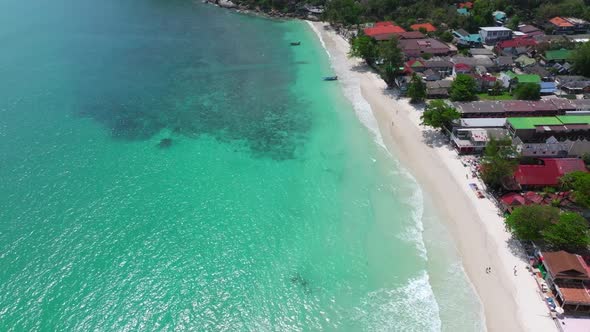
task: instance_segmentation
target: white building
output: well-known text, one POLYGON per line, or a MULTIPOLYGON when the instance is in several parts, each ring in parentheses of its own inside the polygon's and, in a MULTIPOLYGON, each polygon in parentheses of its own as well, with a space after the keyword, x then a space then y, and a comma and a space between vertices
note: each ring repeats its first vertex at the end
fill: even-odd
POLYGON ((507 40, 511 39, 513 34, 512 30, 504 27, 481 27, 479 32, 483 43, 488 44, 494 44, 500 41, 507 40))

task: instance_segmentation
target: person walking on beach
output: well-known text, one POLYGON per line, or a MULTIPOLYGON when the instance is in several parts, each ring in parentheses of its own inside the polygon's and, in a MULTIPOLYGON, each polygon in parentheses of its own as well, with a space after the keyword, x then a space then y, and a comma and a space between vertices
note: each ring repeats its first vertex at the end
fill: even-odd
POLYGON ((517 271, 516 264, 513 269, 514 275, 515 276, 517 276, 517 271))

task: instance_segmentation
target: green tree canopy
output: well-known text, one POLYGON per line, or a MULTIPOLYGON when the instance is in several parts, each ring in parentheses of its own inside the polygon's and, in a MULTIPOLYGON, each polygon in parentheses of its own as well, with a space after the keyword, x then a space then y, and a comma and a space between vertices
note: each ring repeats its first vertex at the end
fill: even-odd
POLYGON ((556 250, 565 250, 574 251, 586 248, 590 243, 590 239, 588 227, 588 222, 579 214, 571 212, 565 212, 560 215, 558 221, 549 225, 547 228, 541 231, 544 241, 556 250))
POLYGON ((483 181, 490 187, 496 189, 500 188, 505 180, 512 177, 517 168, 518 162, 515 158, 517 154, 509 138, 498 140, 493 138, 487 143, 481 163, 481 173, 483 181))
POLYGON ((584 207, 590 208, 590 173, 580 171, 576 171, 565 175, 561 178, 561 182, 563 189, 568 190, 573 190, 576 203, 584 207))
POLYGON ((522 100, 540 100, 540 85, 536 83, 519 83, 513 92, 513 94, 517 99, 522 100))
POLYGON ((463 74, 458 74, 451 86, 450 93, 450 99, 454 101, 471 101, 476 99, 476 84, 474 79, 470 76, 463 74))
POLYGON ((441 33, 440 38, 442 40, 447 43, 453 41, 453 36, 451 32, 449 31, 445 31, 441 33))
POLYGON ((422 114, 421 117, 422 124, 435 128, 441 129, 450 127, 452 121, 456 119, 461 118, 459 112, 453 107, 448 104, 442 100, 432 100, 426 107, 426 108, 422 114))
POLYGON ((351 40, 351 47, 348 55, 351 57, 358 57, 363 59, 370 65, 374 64, 378 56, 378 50, 377 46, 376 41, 372 38, 363 34, 355 37, 351 40))
POLYGON ((426 85, 419 76, 414 72, 408 88, 407 95, 409 96, 412 103, 422 102, 426 97, 426 85))
POLYGON ((585 43, 573 51, 571 58, 575 72, 581 75, 590 76, 590 41, 585 43))
POLYGON ((378 43, 378 57, 382 60, 381 73, 382 77, 389 86, 393 86, 395 78, 396 78, 400 71, 400 67, 402 66, 404 57, 399 47, 397 38, 392 38, 392 39, 378 43))
POLYGON ((513 235, 522 240, 538 241, 543 239, 543 232, 551 225, 559 220, 560 209, 554 207, 545 205, 528 205, 515 208, 512 212, 506 219, 505 224, 507 228, 513 235))
POLYGON ((326 19, 331 23, 337 23, 349 26, 354 25, 361 23, 361 17, 364 11, 362 5, 358 2, 354 0, 332 0, 327 2, 326 9, 324 14, 326 19))

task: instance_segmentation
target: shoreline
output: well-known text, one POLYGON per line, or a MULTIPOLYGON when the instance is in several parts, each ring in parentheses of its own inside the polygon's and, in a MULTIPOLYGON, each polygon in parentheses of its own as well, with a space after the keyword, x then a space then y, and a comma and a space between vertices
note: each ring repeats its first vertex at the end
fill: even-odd
POLYGON ((510 235, 505 229, 503 220, 496 206, 488 199, 478 199, 470 188, 468 183, 476 183, 481 189, 485 186, 477 179, 464 177, 470 170, 463 166, 457 153, 445 142, 445 138, 437 132, 420 125, 420 109, 410 104, 407 98, 397 98, 393 90, 386 90, 385 82, 360 60, 347 58, 349 44, 324 23, 307 21, 328 53, 333 69, 338 76, 360 86, 361 94, 370 105, 385 147, 413 175, 425 194, 429 197, 455 242, 464 269, 482 304, 484 313, 483 322, 489 331, 557 331, 555 324, 549 315, 536 284, 525 268, 526 261, 513 246, 510 235), (513 265, 521 272, 516 276, 512 275, 513 265), (492 274, 484 273, 487 266, 492 268, 492 274))

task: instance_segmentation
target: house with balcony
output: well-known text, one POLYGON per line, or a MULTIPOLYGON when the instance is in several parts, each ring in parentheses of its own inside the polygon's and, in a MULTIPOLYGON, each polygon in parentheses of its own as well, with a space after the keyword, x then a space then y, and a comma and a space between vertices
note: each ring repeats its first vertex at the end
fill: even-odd
POLYGON ((569 253, 565 251, 559 251, 555 252, 542 252, 538 254, 539 258, 539 267, 543 274, 545 281, 555 295, 557 302, 564 310, 565 314, 586 315, 590 315, 590 276, 588 264, 582 256, 569 253))
POLYGON ((561 17, 557 16, 552 18, 548 21, 546 26, 551 30, 553 34, 583 34, 587 33, 590 28, 590 23, 582 19, 570 17, 561 17))
POLYGON ((482 42, 486 44, 491 45, 495 44, 501 41, 508 40, 512 39, 513 34, 512 30, 505 27, 481 27, 479 33, 481 37, 482 42))

